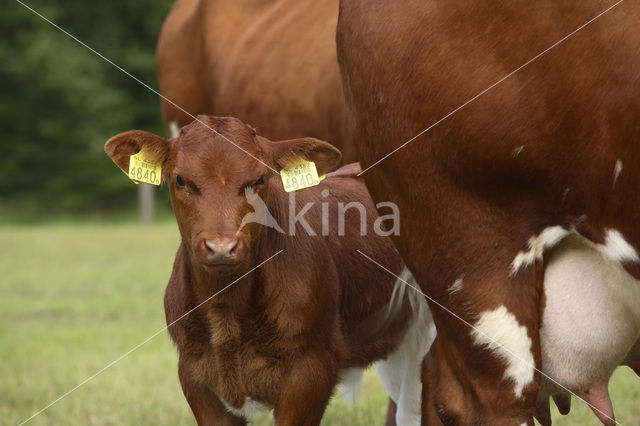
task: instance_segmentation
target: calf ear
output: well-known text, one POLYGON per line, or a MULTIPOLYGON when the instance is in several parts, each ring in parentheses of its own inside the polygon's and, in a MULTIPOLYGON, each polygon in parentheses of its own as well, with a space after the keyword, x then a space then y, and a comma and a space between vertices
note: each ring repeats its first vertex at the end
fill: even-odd
POLYGON ((129 164, 130 156, 135 154, 144 148, 147 155, 152 159, 162 165, 169 156, 169 141, 166 140, 152 133, 138 130, 134 130, 119 134, 109 139, 104 146, 105 151, 118 166, 127 173, 129 170, 129 164))
POLYGON ((314 162, 319 175, 322 175, 333 170, 339 166, 342 158, 341 152, 331 144, 314 138, 301 138, 274 142, 262 137, 258 137, 258 141, 262 148, 266 156, 277 170, 294 166, 299 163, 301 159, 314 162))

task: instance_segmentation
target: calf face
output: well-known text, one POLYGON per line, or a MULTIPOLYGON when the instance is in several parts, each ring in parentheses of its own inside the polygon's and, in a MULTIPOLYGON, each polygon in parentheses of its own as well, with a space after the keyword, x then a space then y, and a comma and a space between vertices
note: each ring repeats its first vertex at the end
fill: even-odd
POLYGON ((121 169, 128 170, 130 156, 144 149, 148 156, 161 164, 163 176, 170 189, 172 205, 182 237, 192 260, 202 264, 205 268, 223 272, 232 272, 250 260, 252 244, 260 230, 260 225, 254 222, 245 224, 243 218, 254 210, 252 205, 266 205, 270 185, 281 184, 275 179, 271 180, 281 168, 294 165, 302 159, 315 162, 319 175, 328 172, 340 163, 341 153, 330 144, 311 138, 305 138, 274 142, 257 135, 254 129, 237 119, 200 116, 196 121, 182 128, 178 137, 168 140, 144 131, 132 131, 119 134, 106 142, 105 151, 121 169), (256 196, 261 198, 263 203, 250 202, 256 196))

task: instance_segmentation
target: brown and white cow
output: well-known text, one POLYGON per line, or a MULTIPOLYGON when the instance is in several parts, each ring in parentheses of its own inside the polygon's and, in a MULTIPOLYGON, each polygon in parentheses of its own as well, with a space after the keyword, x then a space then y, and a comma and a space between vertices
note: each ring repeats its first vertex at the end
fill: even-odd
MULTIPOLYGON (((341 378, 376 361, 391 357, 377 366, 386 383, 396 384, 396 393, 420 393, 420 363, 434 336, 423 336, 423 323, 431 317, 422 297, 388 274, 383 274, 358 252, 384 260, 395 273, 400 273, 404 265, 388 236, 361 179, 356 177, 360 167, 351 164, 329 174, 317 185, 297 193, 286 193, 276 171, 303 159, 315 162, 320 174, 327 173, 340 163, 340 152, 327 143, 311 138, 271 142, 237 119, 199 116, 197 121, 181 129, 178 138, 167 140, 145 131, 130 131, 111 138, 105 145, 106 152, 122 170, 128 170, 129 157, 142 149, 161 165, 169 186, 173 208, 182 238, 165 296, 165 309, 169 332, 179 351, 179 377, 186 397, 199 424, 245 424, 244 417, 259 409, 273 409, 276 425, 318 425, 333 389, 341 378), (416 352, 417 337, 427 338, 416 352), (415 316, 422 316, 420 327, 415 328, 415 316), (237 144, 244 152, 227 141, 221 135, 237 144)), ((418 398, 412 423, 420 422, 420 402, 418 398)), ((405 281, 412 279, 403 272, 405 281)))
POLYGON ((165 122, 173 132, 194 119, 179 108, 184 109, 191 114, 204 114, 234 116, 257 127, 260 134, 275 140, 294 137, 312 136, 329 141, 342 150, 345 162, 354 161, 355 157, 352 146, 344 132, 343 96, 335 46, 335 30, 338 8, 338 0, 178 0, 165 21, 157 47, 157 69, 160 92, 180 108, 163 99, 162 105, 165 122))
POLYGON ((337 33, 338 53, 349 116, 365 180, 374 201, 393 200, 403 213, 403 232, 393 240, 426 294, 459 317, 431 304, 438 336, 424 364, 425 377, 423 422, 430 424, 533 424, 534 414, 548 425, 548 395, 554 395, 562 412, 568 411, 569 391, 586 400, 604 424, 615 423, 606 384, 614 368, 624 362, 638 370, 640 326, 640 191, 640 3, 597 0, 476 2, 465 0, 409 0, 401 2, 378 0, 341 0, 337 33), (417 135, 415 139, 369 170, 365 170, 417 135))

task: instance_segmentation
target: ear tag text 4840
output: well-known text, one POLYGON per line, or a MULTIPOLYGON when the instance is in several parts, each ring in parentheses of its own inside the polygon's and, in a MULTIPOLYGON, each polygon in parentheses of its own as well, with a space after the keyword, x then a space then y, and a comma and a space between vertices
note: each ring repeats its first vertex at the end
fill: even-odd
POLYGON ((146 153, 145 153, 144 148, 136 154, 130 156, 130 163, 128 175, 130 179, 136 183, 143 182, 155 185, 160 185, 161 181, 161 166, 146 153))
POLYGON ((307 161, 303 161, 293 167, 289 168, 283 168, 280 172, 281 177, 285 191, 288 192, 301 190, 313 186, 317 185, 326 177, 323 175, 319 177, 317 173, 316 167, 314 162, 307 161))

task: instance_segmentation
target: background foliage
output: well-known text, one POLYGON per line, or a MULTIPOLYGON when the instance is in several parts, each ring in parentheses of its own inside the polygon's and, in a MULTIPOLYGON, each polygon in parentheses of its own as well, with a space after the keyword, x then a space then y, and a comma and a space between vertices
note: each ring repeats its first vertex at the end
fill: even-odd
MULTIPOLYGON (((117 133, 135 128, 164 133, 158 97, 153 93, 61 32, 14 0, 4 2, 0 22, 0 121, 2 132, 0 147, 0 210, 19 210, 21 216, 45 212, 80 213, 118 209, 134 206, 137 189, 115 167, 103 151, 104 141, 117 133)), ((172 4, 173 0, 113 0, 106 2, 25 0, 25 3, 149 85, 156 87, 154 52, 160 28, 172 4)))

